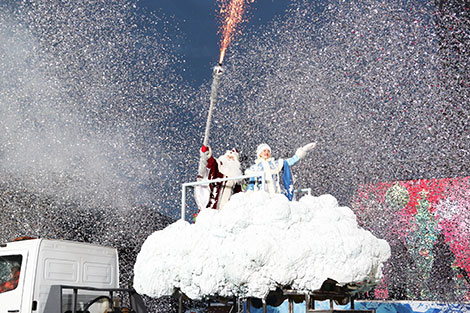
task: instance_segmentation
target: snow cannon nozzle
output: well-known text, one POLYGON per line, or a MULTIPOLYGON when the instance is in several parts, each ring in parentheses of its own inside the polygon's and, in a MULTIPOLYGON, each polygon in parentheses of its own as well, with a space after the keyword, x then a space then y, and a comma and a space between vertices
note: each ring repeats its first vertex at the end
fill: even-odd
POLYGON ((221 63, 218 64, 218 65, 213 68, 213 74, 216 75, 221 75, 223 72, 224 71, 221 63))

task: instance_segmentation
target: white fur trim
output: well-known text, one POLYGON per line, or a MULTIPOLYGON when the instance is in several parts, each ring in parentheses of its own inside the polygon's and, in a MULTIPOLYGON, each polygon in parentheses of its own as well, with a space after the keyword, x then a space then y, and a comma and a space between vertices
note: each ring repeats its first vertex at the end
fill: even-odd
POLYGON ((238 162, 239 158, 239 154, 237 150, 238 149, 233 148, 232 150, 227 150, 225 154, 224 154, 225 156, 232 155, 233 155, 233 156, 238 162))
POLYGON ((219 167, 219 171, 225 176, 229 177, 240 176, 242 175, 242 173, 238 159, 232 160, 231 160, 226 156, 228 155, 224 155, 215 160, 217 161, 219 167))
POLYGON ((263 150, 268 149, 271 153, 271 149, 269 145, 265 143, 258 145, 256 152, 257 154, 257 156, 258 158, 260 154, 263 150))
POLYGON ((306 156, 307 152, 304 149, 300 148, 298 148, 295 154, 300 158, 298 159, 302 159, 306 156))

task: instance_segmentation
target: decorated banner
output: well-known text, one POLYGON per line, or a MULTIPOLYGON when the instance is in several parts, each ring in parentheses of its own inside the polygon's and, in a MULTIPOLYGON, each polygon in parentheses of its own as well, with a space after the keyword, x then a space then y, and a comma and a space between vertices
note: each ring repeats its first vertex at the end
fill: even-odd
POLYGON ((375 235, 388 241, 392 249, 392 255, 384 270, 384 277, 380 285, 367 296, 373 299, 416 300, 427 300, 451 302, 469 302, 470 296, 470 177, 455 178, 427 179, 405 181, 385 182, 360 186, 352 205, 361 226, 369 230, 375 235))

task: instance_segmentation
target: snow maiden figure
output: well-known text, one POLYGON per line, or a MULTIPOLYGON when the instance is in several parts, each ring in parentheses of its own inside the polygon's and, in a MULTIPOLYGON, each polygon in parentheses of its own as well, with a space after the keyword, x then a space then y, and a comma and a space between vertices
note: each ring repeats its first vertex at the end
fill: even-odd
MULTIPOLYGON (((210 180, 220 178, 224 178, 240 176, 242 175, 239 159, 239 154, 237 149, 227 150, 225 154, 221 156, 217 159, 212 156, 212 150, 207 146, 203 145, 200 151, 200 158, 198 174, 198 180, 210 180)), ((222 209, 225 203, 230 199, 231 195, 241 191, 241 185, 239 181, 231 180, 223 182, 213 183, 207 185, 198 186, 195 189, 195 195, 199 210, 206 208, 218 209, 222 209)))
MULTIPOLYGON (((265 172, 265 191, 272 193, 284 193, 288 199, 292 201, 294 192, 293 187, 293 181, 290 167, 297 163, 300 159, 304 158, 309 151, 315 148, 316 142, 310 143, 298 149, 297 150, 294 156, 285 160, 281 159, 274 160, 271 156, 271 148, 265 143, 259 145, 256 152, 257 158, 254 165, 245 171, 247 175, 259 172, 265 172), (282 190, 281 187, 280 178, 282 178, 282 190)), ((257 178, 250 178, 248 185, 247 190, 261 190, 261 177, 257 178)))

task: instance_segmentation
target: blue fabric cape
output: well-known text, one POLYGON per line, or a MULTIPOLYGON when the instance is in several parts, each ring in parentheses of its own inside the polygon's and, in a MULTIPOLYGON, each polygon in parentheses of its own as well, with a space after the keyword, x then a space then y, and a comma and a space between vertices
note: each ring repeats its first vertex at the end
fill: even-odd
POLYGON ((281 176, 284 189, 283 193, 284 193, 287 198, 291 201, 293 200, 294 193, 293 184, 293 178, 291 170, 289 165, 287 161, 285 160, 284 159, 283 167, 283 171, 281 176))

